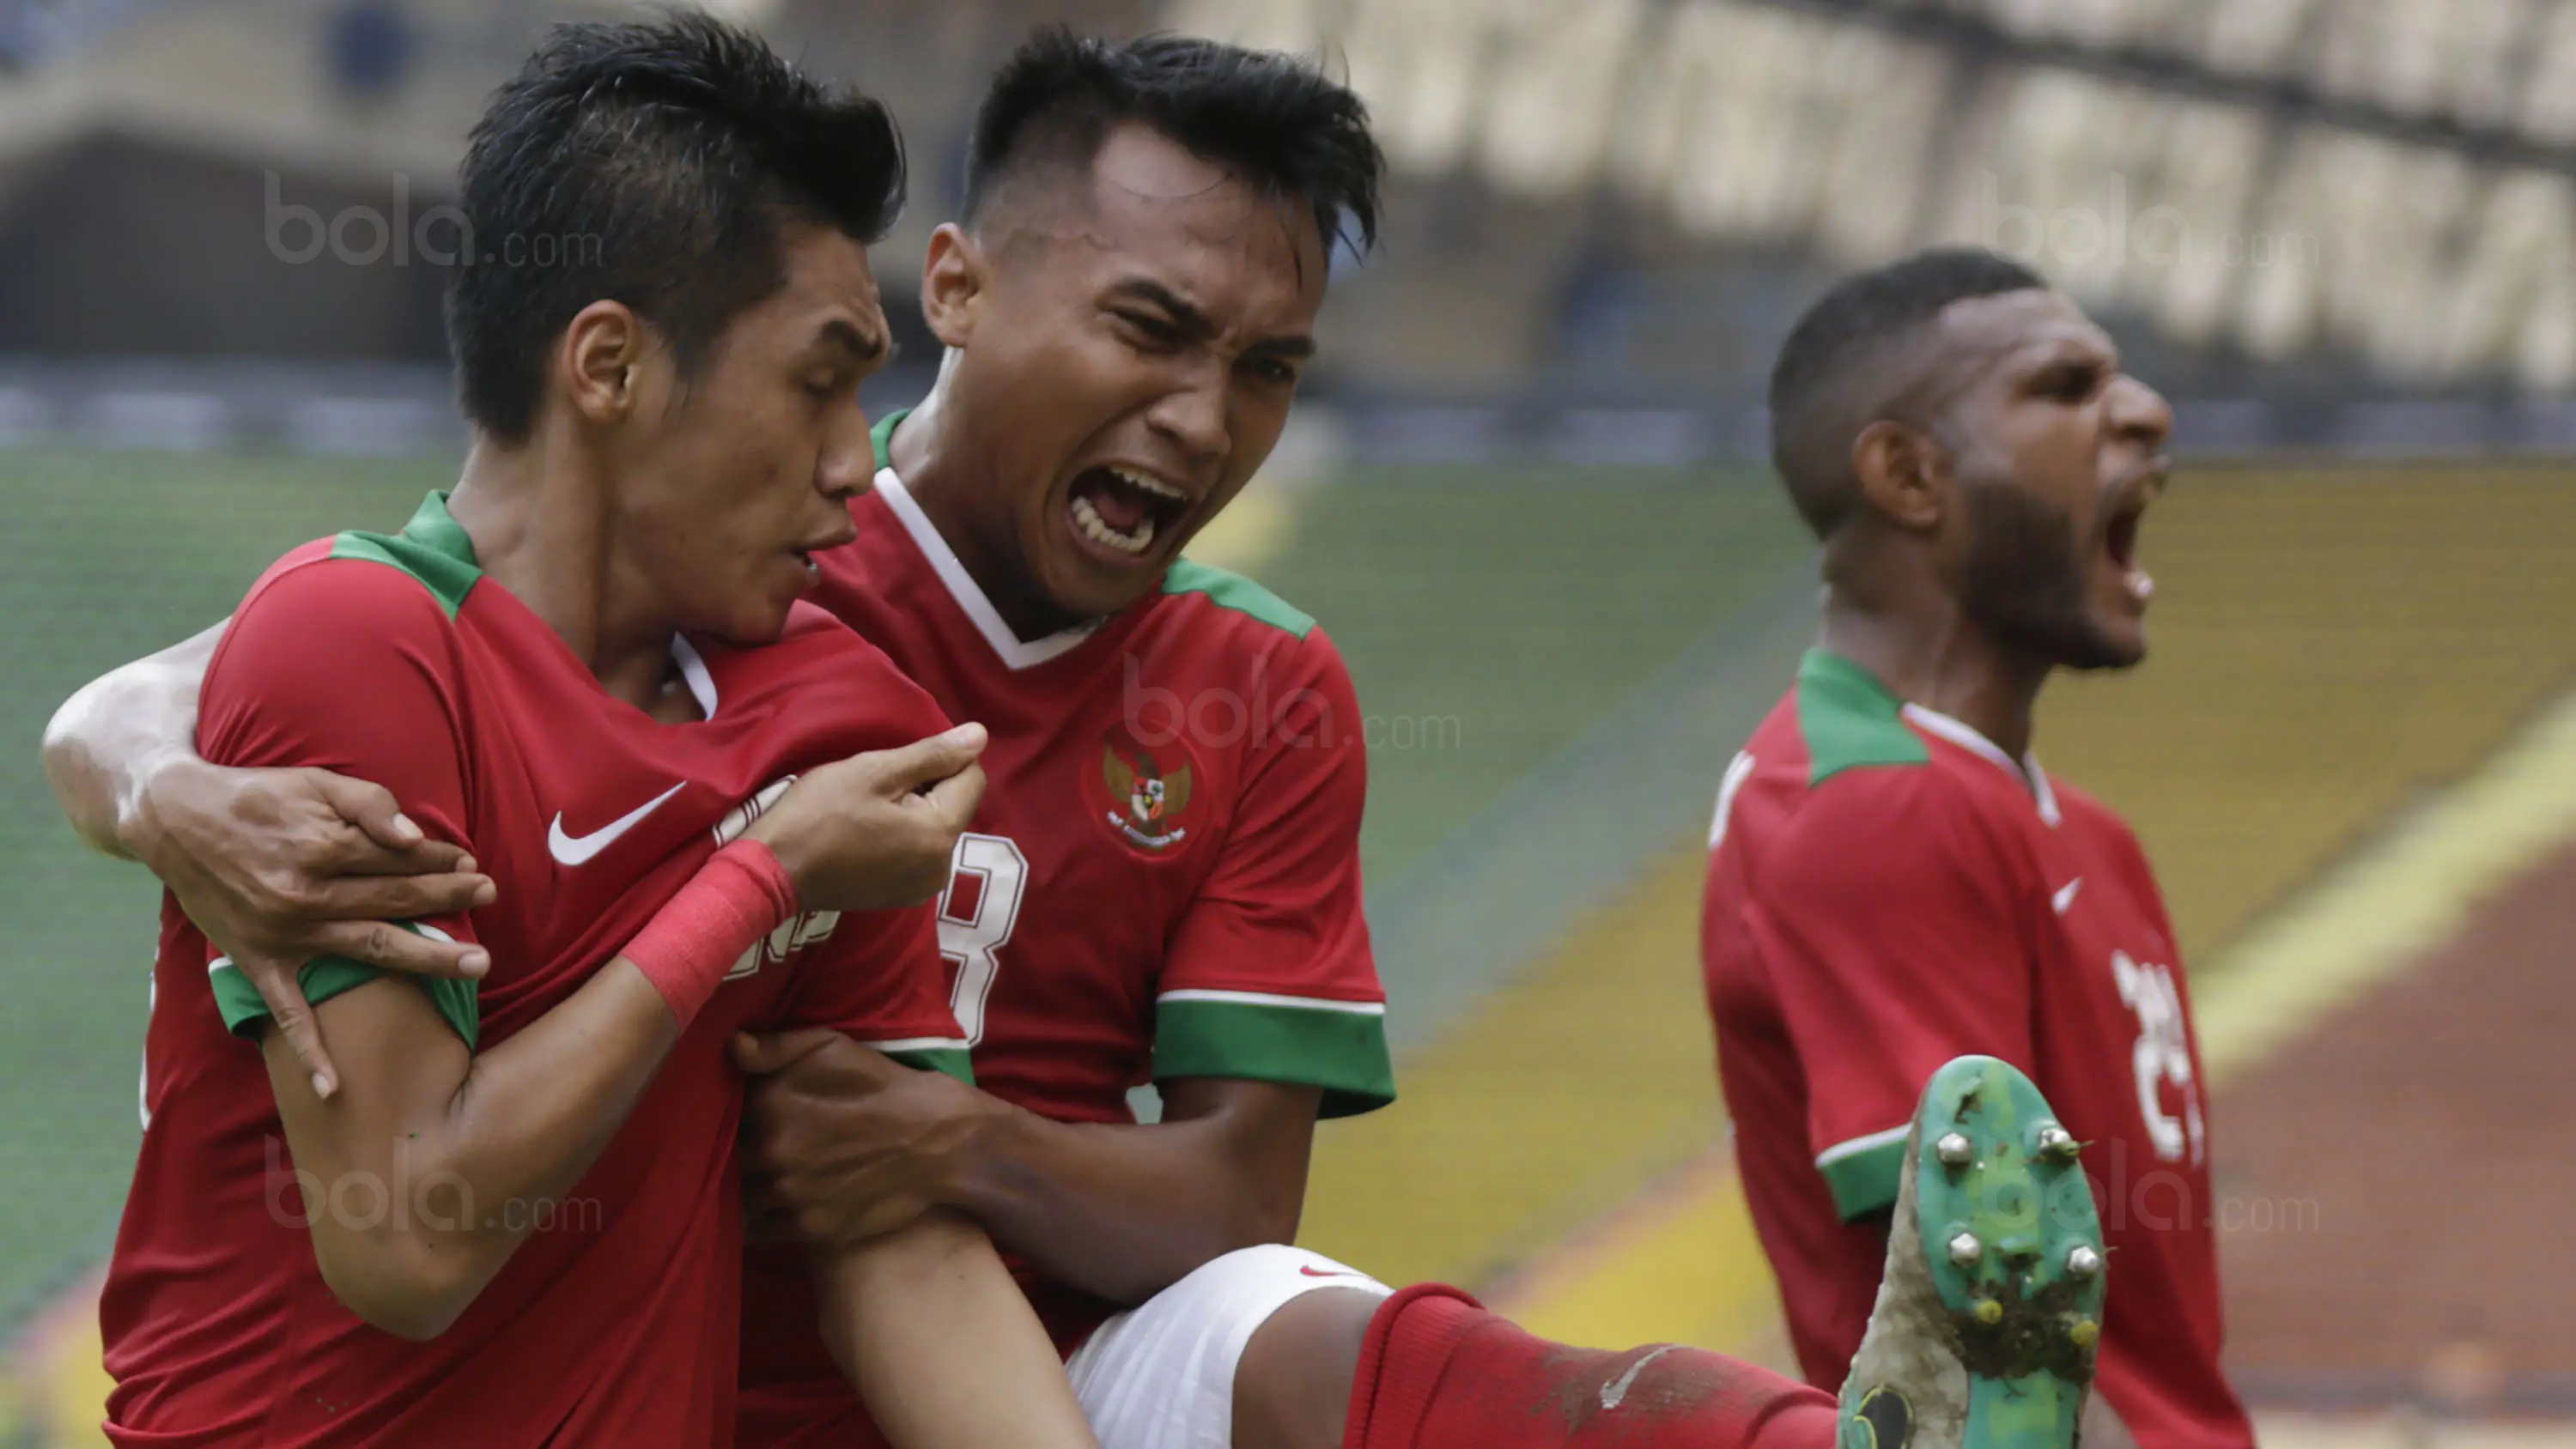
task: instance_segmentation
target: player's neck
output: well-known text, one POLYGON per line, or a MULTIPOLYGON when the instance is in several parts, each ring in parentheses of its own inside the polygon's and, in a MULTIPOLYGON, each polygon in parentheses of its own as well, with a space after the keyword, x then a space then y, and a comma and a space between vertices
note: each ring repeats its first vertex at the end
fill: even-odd
POLYGON ((972 449, 973 430, 960 419, 946 392, 944 370, 941 383, 901 421, 889 440, 888 457, 906 491, 1016 638, 1025 643, 1047 638, 1088 621, 1048 601, 1008 544, 988 544, 987 540, 1010 540, 1013 536, 1009 518, 994 520, 992 528, 976 527, 977 509, 990 501, 980 496, 991 474, 972 449))
POLYGON ((675 629, 639 570, 622 565, 605 509, 606 481, 580 466, 555 462, 542 439, 511 449, 478 438, 449 501, 449 511, 471 540, 482 574, 507 590, 562 638, 608 693, 658 717, 673 716, 675 697, 684 697, 670 651, 675 629))
POLYGON ((1829 591, 1824 613, 1823 647, 1867 669, 1901 700, 1960 720, 2017 760, 2030 750, 2036 699, 2051 669, 2007 651, 1960 615, 1954 605, 1904 609, 1870 608, 1838 589, 1829 591))

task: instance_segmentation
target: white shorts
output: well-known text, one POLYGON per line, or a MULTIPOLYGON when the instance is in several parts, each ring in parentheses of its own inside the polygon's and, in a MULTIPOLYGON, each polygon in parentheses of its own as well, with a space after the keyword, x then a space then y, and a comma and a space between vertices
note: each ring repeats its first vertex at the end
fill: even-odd
POLYGON ((1394 1290, 1364 1274, 1304 1249, 1266 1244, 1217 1257, 1142 1305, 1108 1319, 1067 1362, 1067 1373, 1101 1449, 1230 1449, 1234 1377, 1239 1359, 1255 1331, 1285 1304, 1306 1293, 1324 1289, 1359 1289, 1384 1298, 1394 1290))

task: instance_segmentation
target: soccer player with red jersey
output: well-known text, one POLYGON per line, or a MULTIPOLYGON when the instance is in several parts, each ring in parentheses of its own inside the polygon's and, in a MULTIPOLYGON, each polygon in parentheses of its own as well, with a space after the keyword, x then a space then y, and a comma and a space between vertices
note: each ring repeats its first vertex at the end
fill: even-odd
MULTIPOLYGON (((1018 1257, 1094 1427, 1112 1449, 1323 1446, 1826 1445, 1837 1433, 1832 1400, 1774 1375, 1691 1349, 1596 1352, 1543 1342, 1436 1285, 1393 1293, 1355 1271, 1291 1248, 1316 1117, 1382 1103, 1391 1091, 1355 860, 1366 769, 1349 678, 1322 629, 1256 585, 1182 560, 1178 551, 1250 478, 1279 437, 1345 218, 1365 245, 1374 224, 1378 153, 1351 94, 1291 58, 1165 36, 1121 46, 1045 35, 998 77, 976 125, 964 222, 939 230, 925 275, 925 310, 948 352, 931 398, 879 427, 876 485, 852 506, 859 541, 825 558, 821 597, 922 682, 952 715, 989 724, 994 785, 961 843, 940 927, 982 1089, 897 1070, 836 1033, 792 1032, 746 1044, 739 1060, 769 1078, 758 1094, 764 1163, 810 1238, 861 1238, 943 1205, 972 1216, 1018 1257), (1147 1079, 1163 1090, 1163 1120, 1135 1124, 1125 1093, 1147 1079)), ((103 784, 66 793, 66 806, 127 839, 226 931, 287 956, 372 908, 350 862, 284 842, 256 819, 268 800, 368 820, 391 806, 359 785, 158 766, 167 739, 118 741, 75 719, 57 743, 102 767, 103 784), (328 878, 337 895, 325 912, 280 902, 273 881, 328 878)), ((748 1443, 827 1443, 865 1431, 855 1398, 829 1378, 792 1265, 761 1261, 751 1282, 775 1308, 747 1314, 748 1443)), ((180 655, 97 687, 159 718, 185 707, 191 661, 180 655)), ((447 968, 439 954, 395 941, 399 968, 447 968)), ((365 858, 377 872, 420 868, 390 847, 365 858)))
POLYGON ((2137 565, 2138 520, 2165 480, 2168 404, 2121 368, 2109 337, 2026 267, 1982 252, 1931 251, 1843 281, 1810 309, 1787 339, 1771 383, 1775 459, 1797 508, 1824 543, 1825 630, 1792 689, 1725 773, 1713 826, 1703 945, 1720 1069, 1754 1219, 1775 1265, 1804 1373, 1827 1387, 1839 1383, 1872 1309, 1907 1126, 1923 1076, 1954 1054, 1986 1052, 2024 1068, 2061 1110, 2101 1194, 2114 1270, 2096 1399, 2147 1449, 2251 1444, 2250 1422, 2220 1368, 2221 1327, 2204 1097, 2180 956, 2153 874, 2129 829, 2109 809, 2042 771, 2029 751, 2035 699, 2055 671, 2128 668, 2143 657, 2150 581, 2137 565))
MULTIPOLYGON (((470 856, 492 880, 468 906, 408 923, 482 958, 479 980, 413 983, 337 955, 303 964, 299 984, 345 1071, 321 1096, 240 971, 173 903, 165 908, 144 1083, 145 1139, 101 1304, 116 1444, 720 1446, 734 1435, 742 1245, 737 1147, 744 1088, 726 1046, 744 1027, 829 1027, 921 1068, 965 1071, 928 903, 891 911, 943 865, 979 787, 962 771, 938 707, 844 625, 796 601, 813 583, 811 555, 849 539, 848 501, 871 471, 855 384, 888 350, 865 250, 899 208, 904 179, 896 131, 876 102, 816 87, 744 34, 686 18, 651 27, 565 27, 494 98, 463 165, 463 212, 485 237, 559 234, 613 219, 617 242, 592 267, 459 269, 450 319, 475 444, 453 494, 433 494, 398 534, 345 533, 292 550, 253 586, 206 670, 195 740, 212 764, 360 773, 398 792, 413 828, 470 856)), ((897 1235, 817 1251, 820 1326, 900 1444, 1093 1443, 1043 1331, 980 1231, 929 1217, 897 1235)))

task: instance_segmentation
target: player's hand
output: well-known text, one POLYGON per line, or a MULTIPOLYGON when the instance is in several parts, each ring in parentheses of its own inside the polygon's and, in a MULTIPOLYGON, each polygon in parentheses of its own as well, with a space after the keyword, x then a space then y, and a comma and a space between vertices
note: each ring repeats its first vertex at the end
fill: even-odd
POLYGON ((472 979, 488 970, 488 953, 470 943, 442 942, 401 929, 389 922, 465 911, 491 902, 496 887, 457 846, 428 839, 381 787, 315 769, 230 769, 191 759, 164 765, 146 784, 126 835, 133 852, 172 892, 189 917, 257 988, 318 1095, 331 1096, 339 1079, 297 978, 303 964, 324 954, 348 957, 402 973, 472 979))
POLYGON ((960 1177, 983 1125, 1012 1110, 997 1100, 945 1074, 909 1068, 827 1029, 802 1029, 771 1036, 739 1035, 732 1044, 735 1063, 755 1078, 747 1108, 749 1158, 770 1196, 792 1213, 799 1237, 818 1245, 847 1245, 898 1231, 933 1209, 955 1205, 960 1177))
POLYGON ((967 724, 897 749, 865 753, 807 772, 744 833, 769 846, 796 885, 800 907, 809 910, 868 911, 915 905, 935 898, 947 884, 955 841, 971 819, 984 791, 985 777, 976 761, 988 739, 982 725, 967 724))

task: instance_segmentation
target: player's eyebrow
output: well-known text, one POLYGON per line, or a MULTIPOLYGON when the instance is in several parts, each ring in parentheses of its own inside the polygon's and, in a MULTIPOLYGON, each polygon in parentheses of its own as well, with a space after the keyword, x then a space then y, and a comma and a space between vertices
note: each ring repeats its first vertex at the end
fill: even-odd
POLYGON ((1276 336, 1256 342, 1246 349, 1247 354, 1287 360, 1301 361, 1311 357, 1317 349, 1311 336, 1300 333, 1276 336))
MULTIPOLYGON (((1112 297, 1122 296, 1154 306, 1166 313, 1174 326, 1193 341, 1215 337, 1221 329, 1207 313, 1162 283, 1147 277, 1130 277, 1113 284, 1109 290, 1112 297)), ((1312 337, 1301 333, 1270 337, 1251 343, 1245 353, 1300 361, 1316 351, 1312 337)))
POLYGON ((1219 328, 1207 313, 1162 283, 1147 277, 1129 277, 1114 283, 1109 289, 1110 295, 1144 302, 1165 312, 1172 324, 1185 334, 1200 339, 1215 335, 1219 328))
POLYGON ((894 348, 888 336, 883 331, 865 330, 845 318, 835 317, 826 321, 821 328, 817 341, 827 346, 836 345, 858 364, 869 365, 892 359, 894 348))

